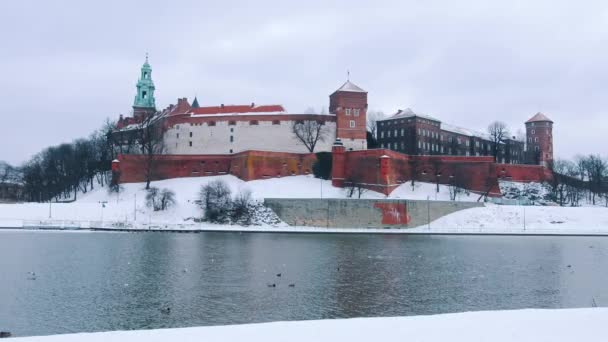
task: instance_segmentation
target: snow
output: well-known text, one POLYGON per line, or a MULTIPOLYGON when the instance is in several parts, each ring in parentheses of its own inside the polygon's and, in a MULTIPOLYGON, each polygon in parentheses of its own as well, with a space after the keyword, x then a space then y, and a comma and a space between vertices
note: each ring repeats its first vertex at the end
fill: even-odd
POLYGON ((276 341, 318 341, 347 341, 352 342, 381 340, 385 342, 396 341, 439 342, 447 341, 458 342, 479 342, 483 341, 502 342, 528 342, 605 341, 608 337, 605 325, 608 320, 608 309, 602 308, 591 309, 527 310, 471 312, 425 316, 341 319, 309 321, 277 322, 254 324, 168 329, 71 334, 36 337, 15 338, 14 341, 33 342, 85 342, 144 341, 148 342, 163 341, 253 341, 271 342, 276 341))
MULTIPOLYGON (((345 189, 333 187, 330 181, 307 176, 296 176, 258 180, 246 182, 230 175, 205 177, 181 178, 152 182, 152 187, 167 188, 175 192, 176 206, 162 212, 154 212, 145 206, 145 183, 123 184, 120 194, 109 194, 106 188, 97 187, 85 194, 79 194, 77 201, 70 203, 34 203, 0 204, 0 227, 38 227, 72 229, 91 227, 172 230, 301 232, 379 233, 424 234, 431 233, 472 234, 608 234, 608 207, 573 207, 496 205, 488 202, 485 207, 469 209, 451 214, 438 219, 423 227, 407 229, 333 229, 309 227, 290 227, 284 224, 263 225, 254 227, 226 226, 195 222, 193 219, 202 217, 202 211, 196 203, 201 186, 218 179, 225 181, 234 195, 241 191, 250 190, 254 199, 275 198, 347 198, 345 189), (53 218, 49 220, 49 208, 53 218)), ((437 193, 435 184, 418 182, 413 186, 408 182, 401 185, 388 196, 372 191, 363 192, 362 199, 397 199, 450 201, 449 187, 440 185, 437 193)), ((479 194, 464 192, 457 195, 457 201, 477 202, 479 194)), ((536 194, 543 189, 543 185, 527 185, 536 194)))
POLYGON ((346 81, 337 91, 356 92, 360 92, 365 93, 366 91, 349 81, 346 81))

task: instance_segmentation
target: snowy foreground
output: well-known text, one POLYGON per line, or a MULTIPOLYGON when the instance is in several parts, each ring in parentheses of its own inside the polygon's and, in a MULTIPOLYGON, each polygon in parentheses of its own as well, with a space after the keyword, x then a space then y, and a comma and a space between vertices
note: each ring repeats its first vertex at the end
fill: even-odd
POLYGON ((347 341, 351 342, 380 340, 384 341, 455 342, 479 342, 483 341, 502 342, 527 342, 608 341, 608 331, 605 326, 608 319, 608 309, 589 309, 537 310, 497 311, 386 318, 366 318, 331 320, 287 322, 207 327, 92 333, 86 333, 37 337, 15 338, 14 341, 43 342, 85 342, 144 341, 148 342, 163 341, 259 341, 263 342, 280 341, 332 341, 347 341))
MULTIPOLYGON (((40 203, 0 204, 0 227, 18 228, 25 227, 36 227, 41 221, 58 228, 117 227, 117 223, 122 227, 133 229, 235 231, 336 232, 430 233, 443 233, 574 234, 608 234, 608 208, 594 207, 518 206, 488 204, 484 207, 469 209, 448 215, 421 227, 412 229, 332 229, 308 227, 290 227, 286 225, 242 227, 195 223, 194 218, 202 217, 202 211, 196 203, 201 186, 218 178, 226 181, 234 194, 249 189, 255 199, 269 198, 346 198, 346 190, 332 187, 330 181, 323 181, 310 176, 298 176, 246 182, 232 176, 218 176, 216 177, 182 178, 153 182, 154 187, 170 189, 175 192, 177 204, 165 212, 155 212, 145 206, 145 192, 143 183, 125 184, 120 194, 108 194, 107 188, 98 188, 85 194, 79 194, 77 202, 48 204, 40 203)), ((417 182, 413 189, 409 183, 401 185, 387 197, 377 192, 366 191, 361 198, 384 199, 449 200, 449 189, 440 185, 440 192, 436 193, 434 184, 417 182)), ((462 201, 476 201, 479 195, 462 193, 456 200, 462 201)))

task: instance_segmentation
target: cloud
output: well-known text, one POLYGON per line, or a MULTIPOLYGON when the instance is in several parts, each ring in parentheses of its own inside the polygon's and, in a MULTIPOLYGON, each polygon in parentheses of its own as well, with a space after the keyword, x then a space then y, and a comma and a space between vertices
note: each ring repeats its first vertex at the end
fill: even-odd
POLYGON ((149 51, 157 93, 157 105, 166 106, 180 97, 197 95, 203 106, 224 103, 282 103, 292 112, 328 105, 328 95, 343 82, 349 68, 352 80, 369 92, 370 108, 390 113, 400 108, 410 107, 456 125, 482 130, 494 119, 504 120, 515 131, 537 111, 546 112, 555 122, 555 151, 558 156, 569 157, 577 153, 605 153, 603 135, 608 126, 603 90, 608 79, 605 57, 608 52, 608 4, 601 1, 491 1, 310 1, 297 3, 282 1, 249 2, 151 1, 140 2, 108 1, 95 3, 63 0, 48 2, 25 0, 0 3, 0 40, 4 44, 0 52, 0 91, 3 101, 3 125, 10 128, 0 138, 0 146, 17 146, 3 149, 0 158, 18 164, 46 146, 85 136, 100 126, 106 117, 114 118, 130 111, 136 79, 145 53, 149 51))

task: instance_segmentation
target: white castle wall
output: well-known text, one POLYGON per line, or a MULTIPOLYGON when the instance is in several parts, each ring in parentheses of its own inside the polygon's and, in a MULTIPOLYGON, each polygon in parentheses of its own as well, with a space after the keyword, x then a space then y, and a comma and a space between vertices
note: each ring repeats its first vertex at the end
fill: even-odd
MULTIPOLYGON (((247 121, 236 121, 236 125, 229 125, 229 121, 221 121, 217 120, 214 126, 210 126, 206 123, 194 124, 178 124, 168 129, 165 133, 166 154, 227 154, 250 150, 279 152, 308 153, 307 149, 295 136, 292 132, 292 121, 282 121, 277 125, 269 121, 261 121, 256 125, 252 125, 247 121)), ((314 152, 330 151, 334 141, 336 129, 335 122, 328 121, 325 125, 326 135, 324 141, 319 141, 314 152)), ((361 141, 352 141, 357 149, 361 149, 361 141)))

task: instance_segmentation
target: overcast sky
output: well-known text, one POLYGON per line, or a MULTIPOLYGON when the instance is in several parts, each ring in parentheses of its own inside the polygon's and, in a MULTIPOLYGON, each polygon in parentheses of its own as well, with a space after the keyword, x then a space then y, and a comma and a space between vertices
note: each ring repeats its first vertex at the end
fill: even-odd
POLYGON ((16 1, 0 1, 0 88, 1 110, 0 159, 19 165, 44 147, 83 137, 101 126, 106 118, 116 119, 120 113, 129 114, 135 93, 135 86, 146 51, 150 56, 158 108, 164 108, 179 97, 198 98, 201 105, 236 104, 282 104, 291 112, 302 112, 308 107, 328 107, 328 95, 344 82, 349 68, 352 81, 369 92, 369 108, 389 114, 408 107, 455 125, 485 131, 491 120, 504 120, 514 133, 537 111, 545 112, 554 122, 555 154, 566 159, 578 153, 608 153, 608 1, 376 1, 153 1, 16 1))

